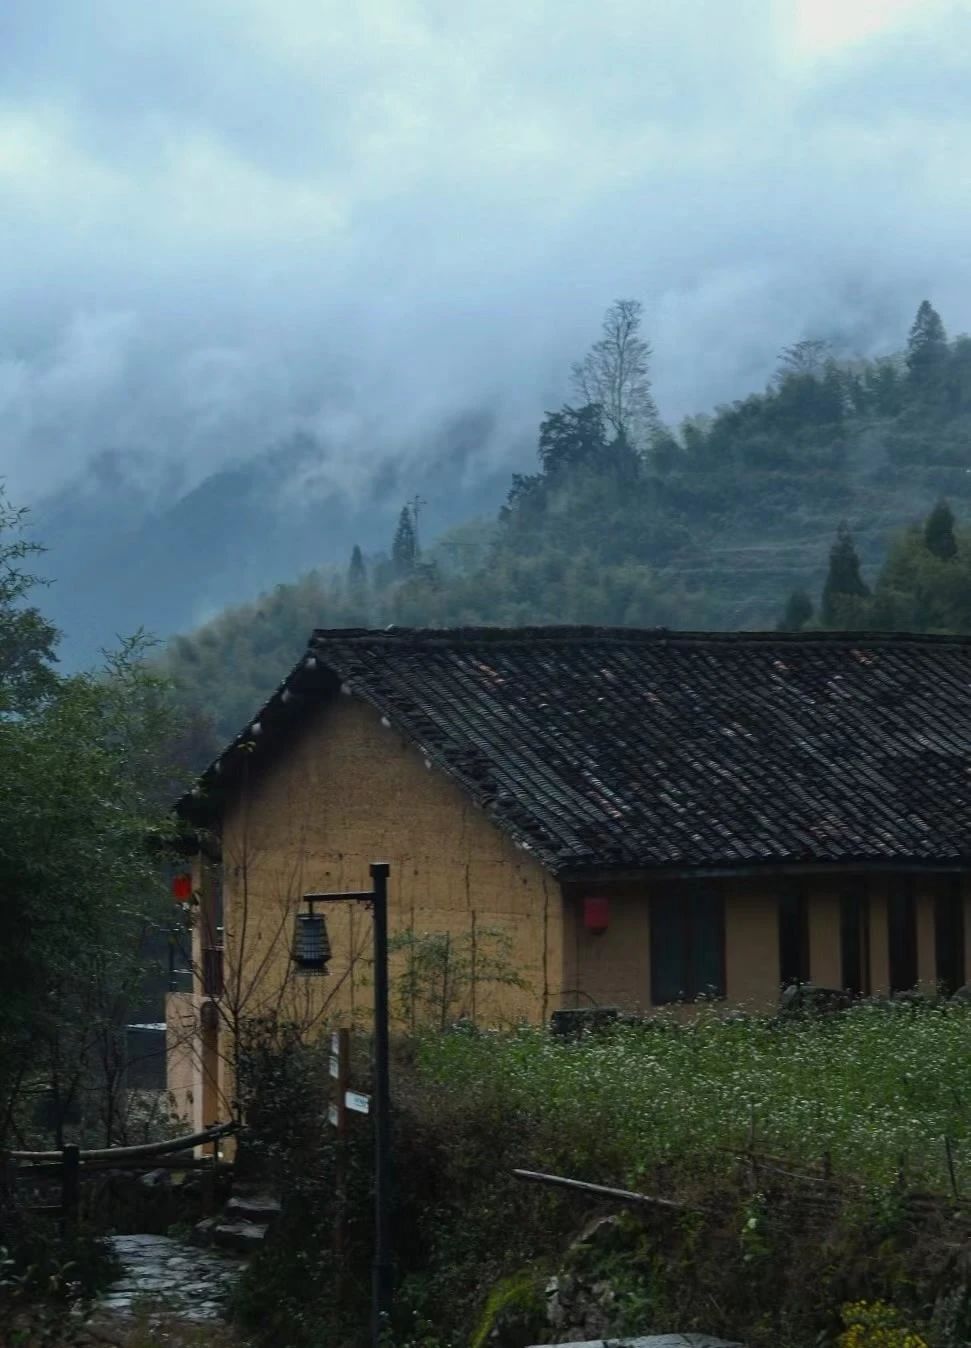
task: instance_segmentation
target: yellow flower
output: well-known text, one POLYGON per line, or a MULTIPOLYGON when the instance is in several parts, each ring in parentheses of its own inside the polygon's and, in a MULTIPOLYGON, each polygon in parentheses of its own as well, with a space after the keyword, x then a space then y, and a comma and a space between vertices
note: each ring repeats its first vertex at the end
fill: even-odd
POLYGON ((899 1312, 893 1307, 885 1303, 860 1301, 844 1305, 841 1310, 841 1317, 845 1328, 838 1340, 839 1348, 930 1348, 926 1340, 916 1332, 902 1324, 899 1312))

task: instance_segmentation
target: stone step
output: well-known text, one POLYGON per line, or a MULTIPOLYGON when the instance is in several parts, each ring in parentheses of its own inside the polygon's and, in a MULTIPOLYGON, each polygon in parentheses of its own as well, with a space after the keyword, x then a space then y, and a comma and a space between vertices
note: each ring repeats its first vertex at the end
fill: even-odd
POLYGON ((226 1204, 224 1210, 225 1217, 229 1222, 246 1221, 266 1225, 272 1224, 280 1216, 281 1208, 280 1201, 270 1194, 262 1193, 249 1194, 237 1192, 226 1204))
POLYGON ((228 1220, 223 1216, 204 1218, 193 1227, 192 1243, 208 1247, 214 1247, 242 1254, 251 1253, 261 1245, 265 1238, 268 1224, 243 1220, 234 1221, 228 1220))

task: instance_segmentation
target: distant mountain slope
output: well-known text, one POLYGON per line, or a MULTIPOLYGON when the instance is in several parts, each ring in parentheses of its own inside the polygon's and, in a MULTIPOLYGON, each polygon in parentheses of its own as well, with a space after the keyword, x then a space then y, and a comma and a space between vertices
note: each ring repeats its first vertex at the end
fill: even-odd
POLYGON ((468 470, 492 432, 488 417, 472 415, 444 427, 407 481, 400 481, 393 459, 370 454, 376 465, 369 491, 360 500, 320 483, 328 469, 327 448, 308 436, 297 437, 246 462, 211 474, 190 490, 180 490, 176 482, 149 490, 122 454, 101 454, 67 487, 35 504, 30 515, 33 532, 48 550, 39 570, 53 579, 44 607, 65 634, 60 656, 70 666, 88 663, 119 634, 144 627, 162 637, 196 626, 228 605, 244 601, 275 581, 345 558, 356 541, 377 549, 391 531, 403 497, 418 494, 425 499, 423 532, 434 533, 481 509, 494 510, 503 496, 507 473, 468 470))
POLYGON ((672 431, 656 429, 648 448, 637 453, 620 437, 611 437, 596 406, 549 414, 541 427, 539 472, 516 476, 494 525, 447 531, 423 557, 408 556, 399 537, 389 553, 374 551, 354 574, 324 567, 173 642, 167 659, 190 702, 212 710, 224 735, 236 729, 295 660, 314 625, 570 622, 733 628, 774 627, 787 594, 796 587, 819 588, 837 524, 848 522, 866 570, 881 563, 891 538, 946 495, 960 512, 971 495, 971 338, 950 342, 934 332, 926 344, 918 320, 901 358, 848 363, 798 352, 768 389, 672 431))

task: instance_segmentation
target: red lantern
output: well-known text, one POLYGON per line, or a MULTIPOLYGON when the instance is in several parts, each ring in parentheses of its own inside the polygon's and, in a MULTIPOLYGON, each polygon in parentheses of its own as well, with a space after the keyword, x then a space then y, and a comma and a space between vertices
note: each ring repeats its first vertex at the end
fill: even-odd
POLYGON ((589 896, 584 898, 584 926, 587 931, 597 935, 602 934, 609 928, 609 899, 604 896, 589 896))
POLYGON ((172 898, 179 903, 185 903, 191 901, 193 893, 192 877, 190 873, 181 873, 174 876, 171 883, 172 898))

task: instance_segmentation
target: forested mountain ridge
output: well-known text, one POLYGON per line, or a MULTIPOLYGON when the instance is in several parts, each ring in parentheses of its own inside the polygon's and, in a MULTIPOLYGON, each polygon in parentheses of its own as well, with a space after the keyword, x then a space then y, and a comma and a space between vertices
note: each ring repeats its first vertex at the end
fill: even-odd
POLYGON ((63 634, 60 659, 73 668, 91 664, 118 634, 142 626, 163 637, 192 628, 229 605, 247 601, 278 577, 294 576, 348 552, 356 540, 374 549, 392 528, 403 495, 423 495, 430 528, 438 532, 477 508, 479 502, 500 503, 508 474, 497 469, 470 472, 470 460, 480 465, 495 430, 490 413, 473 411, 447 420, 417 446, 392 436, 371 465, 365 489, 352 502, 339 484, 344 471, 338 446, 315 434, 294 434, 248 458, 240 458, 188 485, 173 472, 154 482, 150 467, 134 456, 107 451, 94 456, 67 485, 31 504, 30 533, 46 549, 38 571, 54 580, 47 593, 46 608, 63 634))
POLYGON ((945 495, 959 508, 971 494, 971 337, 948 340, 941 319, 928 302, 921 304, 902 354, 877 360, 837 359, 824 342, 808 338, 783 351, 776 376, 765 390, 671 429, 660 424, 650 396, 649 347, 640 332, 640 306, 621 300, 605 316, 603 336, 573 371, 575 402, 545 416, 540 427, 536 473, 514 475, 500 516, 449 530, 423 551, 414 506, 404 505, 389 552, 367 555, 355 548, 348 568, 315 571, 172 642, 166 660, 189 702, 214 712, 220 736, 234 732, 295 660, 313 626, 557 622, 751 629, 776 625, 786 594, 821 584, 835 530, 846 521, 865 570, 881 564, 891 539, 945 495))

